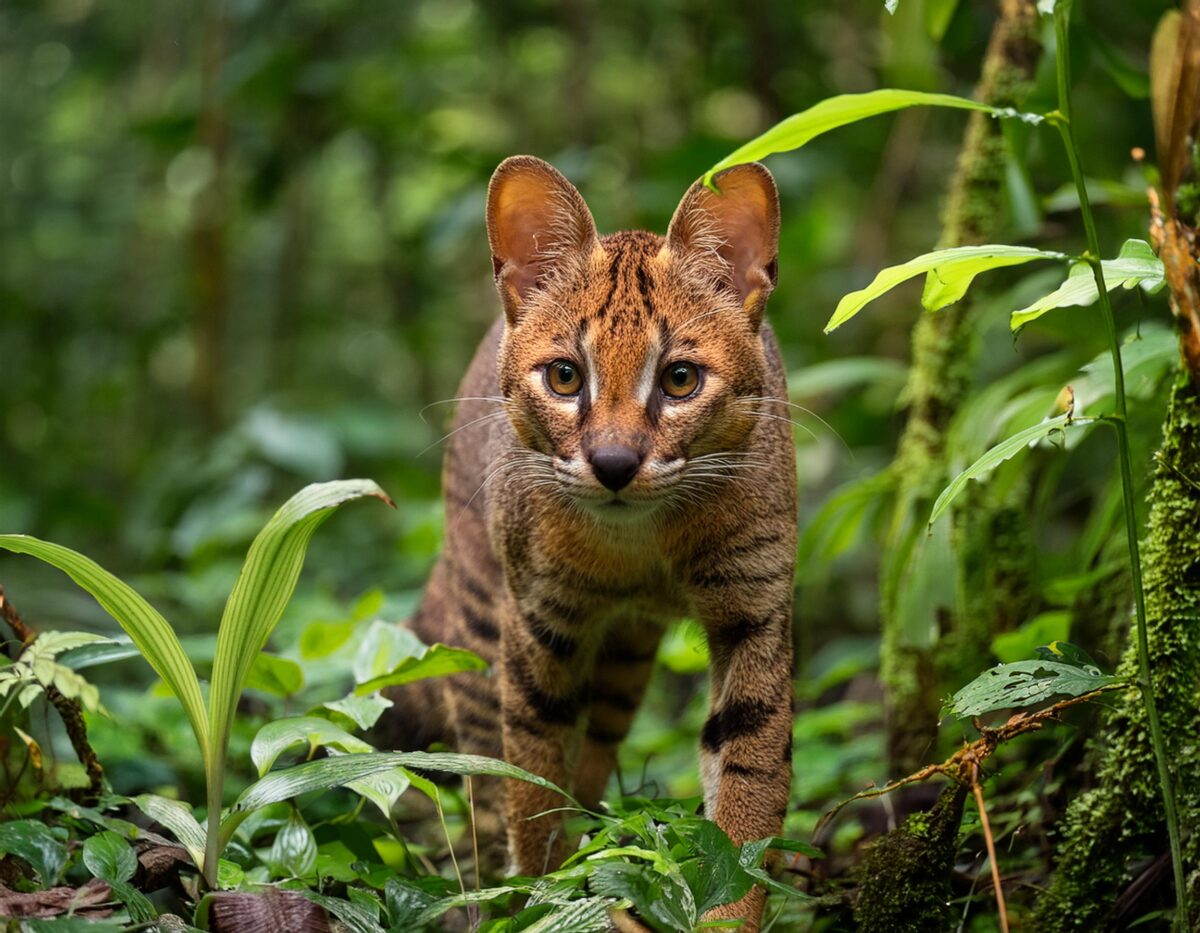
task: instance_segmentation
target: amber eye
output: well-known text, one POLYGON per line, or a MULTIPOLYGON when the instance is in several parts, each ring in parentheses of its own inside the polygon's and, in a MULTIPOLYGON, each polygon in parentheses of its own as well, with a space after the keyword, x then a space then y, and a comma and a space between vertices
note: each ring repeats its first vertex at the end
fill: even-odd
POLYGON ((670 365, 664 370, 660 383, 662 391, 671 398, 680 399, 690 396, 697 390, 700 382, 700 374, 698 369, 694 364, 687 362, 678 362, 670 365))
POLYGON ((567 360, 559 359, 550 363, 546 370, 546 381, 549 388, 556 394, 564 396, 572 396, 577 394, 582 386, 582 379, 578 367, 573 363, 567 360))

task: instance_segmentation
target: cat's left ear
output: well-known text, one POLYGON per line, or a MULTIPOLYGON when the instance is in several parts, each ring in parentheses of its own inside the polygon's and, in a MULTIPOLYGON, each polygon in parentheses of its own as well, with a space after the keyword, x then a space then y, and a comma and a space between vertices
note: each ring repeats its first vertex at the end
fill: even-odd
POLYGON ((760 325, 766 300, 776 283, 780 215, 777 189, 771 173, 759 163, 749 163, 727 169, 713 177, 720 193, 714 192, 698 180, 681 200, 669 227, 666 248, 672 257, 722 289, 729 291, 742 302, 754 329, 760 325))

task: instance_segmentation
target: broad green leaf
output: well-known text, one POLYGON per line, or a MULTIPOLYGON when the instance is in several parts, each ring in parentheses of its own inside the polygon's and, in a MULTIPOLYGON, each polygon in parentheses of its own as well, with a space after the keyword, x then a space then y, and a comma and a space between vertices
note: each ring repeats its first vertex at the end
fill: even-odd
POLYGON ((998 665, 980 675, 954 695, 947 707, 949 713, 961 720, 999 710, 1028 708, 1040 705, 1054 699, 1064 699, 1126 684, 1124 679, 1064 663, 1042 660, 1028 660, 998 665))
MULTIPOLYGON (((1154 394, 1167 374, 1174 371, 1178 363, 1179 347, 1178 337, 1173 328, 1144 321, 1135 333, 1128 335, 1121 345, 1122 366, 1124 371, 1126 392, 1129 397, 1145 399, 1154 394)), ((1115 393, 1111 352, 1106 348, 1081 368, 1082 375, 1070 381, 1076 398, 1075 413, 1101 414, 1098 403, 1112 398, 1115 393)))
POLYGON ((412 631, 400 625, 375 619, 368 628, 359 645, 352 668, 356 684, 360 684, 389 673, 405 660, 421 656, 427 647, 412 631))
POLYGON ((1071 419, 1070 413, 1064 413, 1029 427, 996 444, 981 457, 954 478, 938 497, 934 504, 929 520, 930 525, 935 523, 970 480, 983 477, 1000 464, 1014 456, 1036 442, 1070 426, 1092 423, 1087 419, 1071 419))
POLYGON ((943 107, 986 112, 996 116, 1016 116, 1031 122, 1040 122, 1041 117, 993 107, 976 101, 951 95, 896 89, 880 89, 864 93, 839 95, 822 101, 804 111, 790 116, 720 161, 705 174, 704 183, 713 188, 713 177, 722 170, 744 163, 757 161, 771 154, 797 149, 823 133, 870 117, 918 105, 943 107))
POLYGON ((210 740, 204 705, 195 671, 170 624, 132 588, 88 558, 67 548, 24 535, 0 535, 0 548, 36 557, 66 573, 80 586, 92 595, 117 623, 128 633, 142 655, 177 697, 194 732, 202 754, 207 761, 210 740))
POLYGON ((261 651, 256 657, 248 672, 244 688, 258 690, 278 696, 288 696, 297 692, 303 687, 304 681, 303 669, 297 662, 261 651))
MULTIPOLYGON (((371 480, 348 480, 310 485, 285 502, 254 540, 225 607, 218 633, 210 693, 209 728, 213 743, 211 760, 218 784, 224 768, 225 746, 240 697, 250 669, 269 638, 293 592, 301 570, 307 545, 314 532, 340 504, 370 495, 392 505, 390 498, 371 480)), ((210 806, 214 787, 210 781, 210 806)), ((219 801, 219 785, 214 794, 219 801)))
POLYGON ((280 754, 287 749, 300 745, 307 745, 310 753, 320 746, 332 746, 349 753, 359 753, 375 751, 370 744, 346 732, 326 719, 314 717, 292 717, 269 722, 260 729, 251 743, 250 756, 261 778, 269 771, 280 754))
MULTIPOLYGON (((385 819, 390 818, 392 809, 397 800, 412 784, 408 771, 403 768, 397 768, 387 771, 377 772, 356 780, 348 782, 345 786, 373 804, 378 808, 385 819)), ((343 754, 335 749, 329 749, 328 754, 332 756, 343 754)))
POLYGON ((138 867, 137 855, 124 837, 115 832, 105 831, 86 838, 83 847, 83 861, 88 870, 97 878, 111 883, 128 881, 132 878, 138 867))
POLYGON ((704 819, 679 821, 673 828, 688 844, 688 850, 695 856, 680 862, 680 871, 695 899, 697 912, 701 915, 711 908, 741 899, 753 886, 753 881, 739 862, 740 850, 716 824, 704 819))
POLYGON ((373 774, 400 767, 465 775, 485 775, 526 781, 561 794, 569 804, 578 805, 571 796, 551 782, 501 760, 481 756, 451 753, 401 752, 374 752, 321 759, 268 774, 244 790, 222 821, 220 829, 222 839, 227 840, 245 817, 260 807, 292 798, 316 790, 345 785, 373 774))
POLYGON ((362 697, 352 694, 339 700, 325 703, 310 711, 310 715, 322 716, 327 711, 346 717, 359 728, 365 730, 371 728, 385 711, 393 706, 393 702, 385 697, 375 695, 362 697))
POLYGON ((146 815, 169 829, 191 857, 198 869, 203 863, 206 835, 205 831, 195 818, 189 805, 184 802, 167 798, 152 794, 143 794, 132 798, 132 802, 146 815))
POLYGON ((333 653, 350 639, 358 625, 352 620, 339 622, 314 621, 308 624, 301 633, 299 641, 299 653, 304 660, 313 660, 325 657, 333 653))
POLYGON ((313 875, 317 856, 317 844, 312 832, 295 806, 289 808, 288 820, 276 835, 267 858, 267 863, 275 874, 282 877, 307 878, 313 875))
POLYGON ((869 303, 903 282, 922 274, 927 275, 921 303, 926 310, 935 311, 960 299, 966 292, 975 276, 983 272, 1038 260, 1065 260, 1070 258, 1065 254, 1028 247, 1004 245, 980 245, 950 248, 921 255, 905 263, 882 270, 866 288, 848 294, 842 298, 823 331, 829 333, 849 320, 869 303))
POLYGON ((609 915, 611 910, 622 903, 611 898, 601 897, 588 897, 571 901, 567 904, 523 928, 522 933, 602 933, 613 928, 609 915))
POLYGON ((44 887, 53 887, 58 881, 66 864, 68 853, 66 845, 55 836, 48 826, 31 818, 0 823, 0 856, 9 855, 15 856, 25 861, 33 868, 44 887))
MULTIPOLYGON (((1106 288, 1110 292, 1119 287, 1129 289, 1138 286, 1151 294, 1162 288, 1164 283, 1164 267, 1149 244, 1140 239, 1129 239, 1123 245, 1116 259, 1101 261, 1106 288)), ((1065 281, 1054 291, 1026 307, 1011 313, 1010 326, 1014 332, 1051 310, 1064 307, 1092 305, 1098 298, 1099 294, 1092 268, 1086 261, 1073 264, 1065 281)))
POLYGON ((355 689, 355 695, 362 696, 372 694, 386 687, 401 685, 424 679, 452 674, 464 671, 486 670, 488 666, 486 661, 470 650, 441 644, 434 644, 425 649, 421 655, 405 658, 388 672, 360 684, 355 689))
POLYGON ((49 658, 55 658, 61 653, 89 645, 108 643, 110 640, 102 636, 85 632, 49 631, 38 634, 33 642, 25 648, 26 652, 36 649, 39 655, 49 658))

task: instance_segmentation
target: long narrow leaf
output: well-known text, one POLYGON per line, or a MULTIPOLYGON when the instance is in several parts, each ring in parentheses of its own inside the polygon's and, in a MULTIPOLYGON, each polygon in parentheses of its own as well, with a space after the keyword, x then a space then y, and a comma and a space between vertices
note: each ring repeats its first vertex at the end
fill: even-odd
POLYGON ((712 167, 704 177, 704 183, 712 187, 714 175, 723 170, 744 163, 756 161, 768 155, 800 148, 817 136, 834 129, 874 116, 918 105, 937 106, 986 112, 998 117, 1016 116, 1029 122, 1040 122, 1041 117, 1033 114, 1021 114, 1008 109, 995 108, 977 101, 951 95, 899 89, 880 89, 864 93, 839 95, 822 101, 806 110, 785 119, 761 135, 742 146, 712 167))
POLYGON ((204 704, 196 674, 173 629, 163 616, 127 584, 88 558, 68 548, 25 535, 0 535, 0 547, 35 557, 61 570, 91 595, 129 635, 137 649, 178 698, 195 735, 205 761, 208 757, 209 737, 204 704))
POLYGON ((203 863, 206 835, 204 830, 195 818, 190 808, 186 803, 152 794, 142 794, 132 798, 132 802, 149 817, 171 830, 189 854, 197 867, 202 867, 203 863))
POLYGON ((929 520, 930 526, 939 518, 971 479, 979 479, 1035 442, 1069 426, 1093 423, 1091 419, 1071 419, 1071 413, 1064 413, 1027 428, 993 446, 966 469, 957 475, 940 494, 934 504, 929 520))
POLYGON ((255 539, 225 607, 218 634, 210 695, 210 728, 217 758, 223 758, 223 736, 227 735, 250 668, 265 645, 293 592, 301 570, 308 542, 321 523, 341 504, 368 495, 392 504, 390 498, 371 480, 348 480, 311 485, 303 489, 282 506, 255 539))
POLYGON ((829 333, 852 318, 866 305, 898 285, 918 275, 928 275, 921 303, 927 310, 934 311, 961 299, 978 273, 1037 260, 1065 260, 1069 258, 1065 254, 1028 247, 1005 245, 980 245, 950 248, 927 253, 899 265, 883 269, 866 288, 848 294, 842 298, 824 331, 829 333))

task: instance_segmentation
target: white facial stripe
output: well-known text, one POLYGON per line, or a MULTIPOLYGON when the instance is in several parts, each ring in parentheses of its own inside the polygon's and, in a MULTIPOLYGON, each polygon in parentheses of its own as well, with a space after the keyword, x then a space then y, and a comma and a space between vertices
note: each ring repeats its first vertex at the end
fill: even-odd
POLYGON ((637 386, 636 397, 640 404, 646 405, 654 388, 658 365, 659 349, 656 343, 647 348, 647 352, 637 386))
POLYGON ((591 351, 592 347, 592 340, 587 340, 583 343, 584 363, 585 369, 588 375, 588 386, 589 398, 595 401, 599 396, 599 385, 597 368, 594 364, 591 351))

